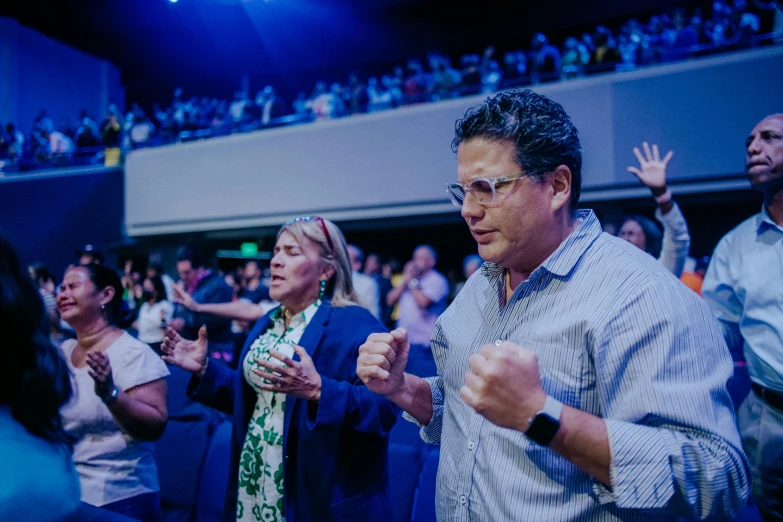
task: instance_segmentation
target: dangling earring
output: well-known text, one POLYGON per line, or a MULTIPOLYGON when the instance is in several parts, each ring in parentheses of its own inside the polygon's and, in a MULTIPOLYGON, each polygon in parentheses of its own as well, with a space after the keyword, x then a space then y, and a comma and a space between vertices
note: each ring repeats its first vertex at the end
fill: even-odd
POLYGON ((319 302, 323 300, 325 294, 326 288, 327 283, 326 280, 321 280, 319 289, 318 300, 319 302))

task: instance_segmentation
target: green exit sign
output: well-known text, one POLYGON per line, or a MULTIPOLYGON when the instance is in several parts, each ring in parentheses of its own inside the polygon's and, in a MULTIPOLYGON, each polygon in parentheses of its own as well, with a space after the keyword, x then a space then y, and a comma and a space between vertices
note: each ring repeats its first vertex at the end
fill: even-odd
POLYGON ((240 245, 240 251, 244 257, 256 257, 258 254, 258 244, 251 242, 247 242, 240 245))

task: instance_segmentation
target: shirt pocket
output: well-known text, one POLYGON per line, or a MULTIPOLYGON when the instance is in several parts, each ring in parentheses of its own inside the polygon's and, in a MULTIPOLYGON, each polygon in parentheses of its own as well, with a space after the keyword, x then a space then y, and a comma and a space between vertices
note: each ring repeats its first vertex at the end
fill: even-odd
POLYGON ((559 401, 574 408, 581 409, 584 393, 591 385, 592 380, 588 370, 587 352, 581 347, 564 342, 559 344, 548 341, 528 341, 518 343, 523 347, 533 350, 537 355, 541 383, 545 392, 559 401))

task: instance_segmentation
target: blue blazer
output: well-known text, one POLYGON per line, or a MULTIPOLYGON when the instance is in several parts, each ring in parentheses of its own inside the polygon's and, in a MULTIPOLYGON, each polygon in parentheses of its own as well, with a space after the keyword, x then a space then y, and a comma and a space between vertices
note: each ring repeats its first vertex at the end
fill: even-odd
MULTIPOLYGON (((286 522, 331 521, 340 522, 393 521, 391 502, 387 495, 387 465, 388 435, 396 420, 398 411, 396 405, 367 389, 355 373, 358 349, 371 333, 387 331, 385 327, 366 310, 358 306, 332 307, 328 299, 323 301, 298 343, 307 351, 322 379, 321 400, 317 403, 287 396, 285 404, 283 455, 285 459, 284 474, 286 522)), ((225 520, 235 520, 240 455, 257 397, 256 393, 239 372, 212 361, 203 378, 193 377, 188 388, 188 395, 199 402, 233 415, 233 432, 225 520)), ((249 335, 239 360, 242 364, 252 343, 266 330, 270 323, 271 311, 257 322, 249 335)))

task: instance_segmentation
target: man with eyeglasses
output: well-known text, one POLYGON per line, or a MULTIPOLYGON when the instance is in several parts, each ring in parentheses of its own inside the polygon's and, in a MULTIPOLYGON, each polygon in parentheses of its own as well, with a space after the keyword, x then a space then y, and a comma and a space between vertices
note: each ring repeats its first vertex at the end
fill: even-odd
POLYGON ((557 521, 674 520, 678 517, 732 519, 742 511, 749 493, 748 464, 741 445, 726 384, 734 369, 720 329, 706 305, 652 257, 624 241, 605 234, 592 211, 577 210, 581 181, 581 149, 576 129, 560 105, 527 89, 501 93, 468 111, 458 123, 454 145, 458 158, 458 182, 447 187, 453 202, 459 206, 485 262, 439 319, 431 340, 438 375, 424 379, 405 373, 409 347, 405 329, 370 336, 361 349, 356 371, 369 388, 400 405, 408 419, 420 425, 423 440, 441 446, 436 499, 437 520, 536 520, 557 521))

